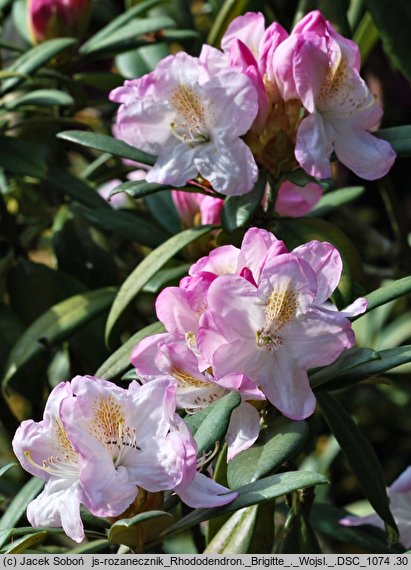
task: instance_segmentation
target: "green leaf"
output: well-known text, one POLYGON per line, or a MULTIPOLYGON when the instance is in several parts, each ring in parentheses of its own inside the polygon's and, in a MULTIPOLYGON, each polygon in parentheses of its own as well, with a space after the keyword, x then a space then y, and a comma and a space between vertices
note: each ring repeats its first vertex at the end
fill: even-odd
POLYGON ((144 75, 154 70, 154 69, 161 60, 168 56, 170 52, 166 43, 164 42, 160 42, 154 44, 140 47, 117 55, 116 60, 116 66, 124 78, 133 79, 144 75))
POLYGON ((389 142, 399 157, 407 157, 411 156, 411 125, 402 126, 383 129, 381 129, 373 134, 376 136, 389 142))
POLYGON ((256 481, 237 489, 239 496, 232 502, 222 507, 205 509, 196 509, 188 515, 169 528, 168 534, 184 530, 203 521, 253 505, 262 503, 287 494, 293 491, 320 484, 324 484, 328 483, 327 478, 321 474, 305 471, 296 471, 294 472, 287 472, 278 474, 256 481))
POLYGON ((166 268, 159 271, 146 283, 142 290, 149 293, 158 293, 164 286, 172 281, 178 280, 187 275, 189 269, 192 264, 183 264, 175 267, 166 268))
POLYGON ((209 406, 210 410, 202 423, 196 431, 194 435, 198 449, 198 456, 213 449, 217 441, 222 442, 227 431, 232 412, 241 402, 241 398, 238 392, 232 392, 218 400, 213 404, 209 406))
POLYGON ((358 527, 348 527, 342 525, 338 522, 348 514, 346 511, 324 503, 314 503, 311 508, 310 515, 310 522, 315 530, 338 541, 350 545, 354 545, 368 552, 379 554, 393 553, 394 551, 387 547, 384 535, 380 529, 366 525, 358 527))
POLYGON ((403 74, 411 81, 411 63, 409 55, 409 30, 411 27, 411 5, 408 0, 396 0, 394 10, 387 10, 387 4, 385 0, 366 0, 366 5, 372 16, 385 48, 403 74))
POLYGON ((130 358, 131 352, 135 345, 144 338, 164 331, 163 323, 156 322, 144 328, 135 334, 109 357, 99 368, 94 375, 110 380, 117 377, 123 373, 126 369, 130 367, 130 358))
POLYGON ((138 199, 151 194, 165 190, 170 190, 170 185, 162 185, 153 183, 149 183, 144 180, 138 181, 132 181, 132 180, 121 184, 112 190, 109 195, 109 199, 116 194, 124 192, 132 198, 134 199, 138 199))
POLYGON ((407 363, 411 362, 411 345, 407 345, 381 351, 376 353, 377 358, 359 365, 345 372, 337 373, 324 387, 324 389, 331 390, 336 390, 364 379, 375 376, 407 363))
POLYGON ((236 17, 246 12, 249 4, 250 4, 250 0, 224 0, 209 33, 207 40, 207 43, 219 49, 222 37, 226 31, 231 21, 236 17))
POLYGON ((33 322, 15 344, 9 356, 3 381, 3 390, 7 391, 10 381, 19 368, 26 364, 35 356, 47 348, 56 346, 73 335, 77 331, 108 309, 115 295, 115 288, 108 287, 73 296, 55 305, 33 322))
POLYGON ((222 214, 222 226, 229 234, 237 229, 245 226, 250 221, 260 205, 263 197, 266 184, 266 177, 264 173, 261 173, 252 191, 240 196, 229 196, 225 199, 222 214))
POLYGON ((188 229, 177 235, 170 238, 147 256, 134 270, 128 277, 121 287, 116 297, 108 317, 106 329, 106 339, 110 340, 114 326, 132 301, 145 285, 157 272, 170 259, 185 246, 206 234, 212 230, 214 226, 205 226, 188 229))
POLYGON ((266 429, 262 431, 260 436, 256 443, 250 448, 242 452, 235 457, 228 463, 227 472, 228 481, 230 488, 235 489, 252 482, 279 468, 284 462, 294 456, 300 451, 307 439, 308 435, 308 427, 305 421, 286 421, 282 420, 281 422, 276 421, 266 429))
POLYGON ((247 553, 253 537, 253 533, 256 522, 258 506, 250 506, 239 510, 231 516, 212 539, 204 551, 204 554, 243 554, 247 553))
POLYGON ((7 530, 7 533, 0 536, 0 546, 2 546, 8 539, 13 530, 14 525, 18 522, 25 511, 29 502, 31 502, 39 493, 42 489, 45 482, 39 478, 32 477, 20 490, 8 506, 7 510, 0 519, 0 531, 7 530))
POLYGON ((44 177, 46 173, 47 167, 42 151, 36 145, 16 138, 4 136, 0 136, 0 167, 6 171, 13 175, 25 175, 40 178, 44 177))
POLYGON ((144 198, 144 203, 147 209, 160 226, 170 234, 178 234, 181 230, 182 223, 178 214, 171 196, 171 191, 164 191, 162 192, 149 195, 144 198))
POLYGON ((390 545, 398 542, 398 530, 390 510, 383 471, 374 449, 352 418, 338 401, 329 394, 325 393, 318 393, 317 398, 324 416, 331 430, 338 442, 366 497, 377 513, 384 520, 390 545))
MULTIPOLYGON (((7 70, 26 75, 30 75, 69 48, 76 44, 76 40, 72 38, 59 38, 46 41, 28 50, 15 61, 7 70)), ((0 89, 0 94, 4 95, 14 89, 24 81, 24 77, 15 77, 4 81, 0 89)))
POLYGON ((94 39, 92 44, 88 43, 83 45, 79 50, 82 55, 98 55, 118 53, 126 51, 144 44, 151 43, 143 39, 145 35, 161 31, 166 28, 175 27, 175 21, 166 16, 155 16, 157 17, 135 18, 116 30, 111 32, 108 36, 98 39, 94 39))
MULTIPOLYGON (((407 276, 391 283, 379 289, 372 292, 365 296, 368 302, 367 313, 378 307, 407 294, 411 292, 411 276, 407 276)), ((362 316, 360 315, 354 318, 359 318, 362 316)))
POLYGON ((147 511, 139 514, 129 519, 122 519, 114 523, 110 529, 108 535, 108 539, 111 543, 118 544, 123 544, 131 547, 142 544, 150 540, 155 538, 174 523, 174 517, 170 513, 163 511, 147 511))
POLYGON ((310 216, 316 217, 320 217, 341 206, 355 200, 363 194, 365 190, 365 188, 361 186, 355 186, 340 189, 330 192, 324 195, 317 204, 314 209, 310 212, 310 216))
POLYGON ((86 218, 95 224, 120 236, 127 240, 136 242, 147 246, 151 248, 155 248, 167 240, 169 235, 151 219, 146 213, 134 211, 115 210, 110 208, 109 210, 105 209, 92 210, 82 209, 81 212, 86 218))
POLYGON ((42 107, 59 106, 69 106, 74 105, 75 102, 73 97, 67 93, 54 89, 39 89, 26 93, 19 97, 17 97, 5 105, 8 110, 12 110, 22 106, 38 106, 42 107))
POLYGON ((293 505, 288 514, 284 527, 282 539, 276 550, 277 553, 284 554, 317 554, 321 553, 321 549, 314 531, 311 526, 298 499, 297 495, 293 495, 293 505))
POLYGON ((0 477, 1 477, 9 470, 13 467, 17 465, 17 463, 10 463, 0 468, 0 477))
POLYGON ((375 46, 379 39, 379 32, 373 21, 371 16, 369 12, 366 12, 363 17, 359 23, 354 35, 353 39, 360 49, 361 59, 363 63, 365 62, 372 50, 375 46))
POLYGON ((332 380, 340 375, 343 375, 360 365, 380 358, 378 353, 372 349, 366 348, 354 347, 343 352, 334 363, 310 374, 310 383, 312 388, 316 388, 332 380))
POLYGON ((5 550, 5 554, 20 554, 26 552, 30 548, 36 544, 43 541, 47 537, 48 533, 47 531, 39 531, 16 540, 5 550))
POLYGON ((117 156, 152 166, 156 162, 156 157, 135 148, 122 141, 109 136, 90 132, 69 130, 58 133, 58 138, 88 147, 117 156))
POLYGON ((104 539, 97 539, 99 540, 88 541, 74 548, 67 551, 67 554, 83 554, 102 553, 106 553, 110 545, 108 540, 104 539))
POLYGON ((111 210, 109 204, 90 186, 85 182, 81 180, 60 168, 53 166, 49 167, 48 176, 46 181, 49 186, 57 191, 64 196, 68 196, 72 199, 86 207, 94 209, 95 208, 106 209, 111 210))
POLYGON ((134 18, 144 13, 148 10, 160 4, 164 0, 145 0, 137 4, 117 17, 107 25, 101 29, 84 43, 81 50, 85 50, 85 54, 89 49, 93 49, 94 45, 111 36, 111 34, 121 28, 128 23, 134 18))

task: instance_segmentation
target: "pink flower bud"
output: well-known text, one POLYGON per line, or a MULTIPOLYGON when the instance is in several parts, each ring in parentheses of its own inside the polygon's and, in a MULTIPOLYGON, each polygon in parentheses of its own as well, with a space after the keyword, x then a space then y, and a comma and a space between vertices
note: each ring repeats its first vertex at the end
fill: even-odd
POLYGON ((83 32, 87 24, 91 5, 91 0, 30 0, 29 5, 29 24, 33 43, 39 43, 49 39, 60 37, 69 36, 79 37, 83 32))

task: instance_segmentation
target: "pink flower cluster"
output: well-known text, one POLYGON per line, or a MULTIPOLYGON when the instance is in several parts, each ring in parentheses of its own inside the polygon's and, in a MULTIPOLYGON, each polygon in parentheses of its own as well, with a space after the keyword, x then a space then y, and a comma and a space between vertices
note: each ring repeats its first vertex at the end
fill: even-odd
POLYGON ((147 181, 181 187, 190 179, 200 176, 222 194, 238 195, 250 192, 257 178, 259 166, 264 166, 277 177, 299 166, 316 178, 331 177, 330 159, 333 151, 342 163, 364 179, 379 178, 388 172, 396 156, 388 143, 371 135, 368 131, 378 124, 382 111, 359 73, 360 61, 358 48, 355 43, 341 36, 317 10, 301 20, 289 35, 278 23, 273 23, 266 30, 262 13, 248 13, 235 19, 230 25, 221 42, 222 52, 205 44, 198 59, 180 52, 161 61, 153 72, 138 79, 129 81, 111 93, 111 99, 120 104, 115 127, 116 136, 135 146, 158 156, 157 162, 147 175, 147 181))
POLYGON ((342 351, 353 346, 355 339, 348 317, 363 312, 367 307, 365 299, 359 299, 344 311, 338 311, 329 298, 338 284, 342 269, 342 260, 337 250, 329 243, 312 241, 289 252, 284 243, 266 230, 251 228, 245 235, 240 249, 230 245, 219 247, 193 265, 178 287, 169 287, 162 291, 156 302, 157 315, 168 332, 143 339, 132 351, 132 361, 140 378, 147 383, 155 379, 174 379, 177 383, 177 405, 188 410, 196 410, 213 402, 229 391, 241 393, 242 403, 233 413, 227 436, 230 459, 254 443, 259 431, 258 412, 248 401, 266 398, 285 415, 293 419, 302 419, 311 415, 315 407, 315 398, 309 384, 307 369, 332 363, 342 351))
POLYGON ((176 385, 174 381, 162 380, 142 386, 133 381, 127 390, 107 381, 89 376, 77 376, 70 382, 62 382, 50 393, 42 422, 24 421, 18 429, 13 440, 14 452, 25 470, 47 482, 43 492, 29 504, 27 511, 28 520, 34 526, 62 527, 68 536, 79 542, 85 537, 80 512, 80 503, 98 517, 113 517, 121 515, 137 497, 140 488, 150 492, 174 490, 184 502, 193 507, 212 507, 229 503, 238 495, 196 471, 197 447, 185 423, 175 412, 175 399, 176 385))

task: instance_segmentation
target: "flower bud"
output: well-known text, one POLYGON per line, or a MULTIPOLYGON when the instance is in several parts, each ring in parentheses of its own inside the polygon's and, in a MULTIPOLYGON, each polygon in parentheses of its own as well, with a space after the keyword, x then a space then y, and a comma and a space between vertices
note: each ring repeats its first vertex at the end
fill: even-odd
POLYGON ((91 0, 29 0, 29 26, 33 43, 40 43, 49 39, 68 36, 80 37, 85 29, 89 18, 91 4, 91 0))

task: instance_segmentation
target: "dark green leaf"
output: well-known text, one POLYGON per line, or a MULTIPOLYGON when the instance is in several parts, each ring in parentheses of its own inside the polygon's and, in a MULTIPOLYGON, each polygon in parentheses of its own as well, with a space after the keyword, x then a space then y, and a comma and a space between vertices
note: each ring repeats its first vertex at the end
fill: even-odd
POLYGON ((387 547, 385 538, 383 533, 380 529, 366 525, 358 527, 349 527, 341 525, 339 521, 347 515, 346 511, 324 503, 313 503, 310 513, 310 522, 315 530, 340 542, 350 545, 354 545, 368 552, 379 554, 393 553, 394 551, 387 547))
POLYGON ((85 217, 95 224, 120 236, 127 240, 134 241, 154 249, 165 241, 170 236, 160 227, 145 213, 120 210, 108 209, 89 210, 84 208, 80 211, 85 217))
POLYGON ((143 14, 148 10, 161 3, 164 0, 147 0, 140 2, 128 10, 118 16, 108 24, 101 29, 83 44, 82 49, 86 51, 92 49, 94 45, 102 40, 111 36, 111 34, 128 23, 134 18, 143 14))
POLYGON ((240 196, 229 196, 225 199, 222 214, 222 223, 224 230, 230 233, 237 229, 245 226, 250 221, 260 205, 263 197, 266 184, 266 177, 264 173, 261 173, 257 182, 251 192, 240 196))
POLYGON ((12 544, 5 550, 5 554, 20 554, 25 552, 36 544, 43 541, 47 537, 48 533, 47 531, 40 531, 28 535, 21 538, 12 542, 12 544))
POLYGON ((396 0, 395 9, 391 10, 387 10, 387 4, 385 0, 366 0, 366 5, 372 16, 381 37, 385 48, 404 75, 411 81, 411 64, 409 54, 409 30, 411 26, 411 5, 408 0, 396 0))
POLYGON ((22 106, 38 106, 42 107, 59 106, 67 106, 74 105, 75 102, 72 96, 65 92, 54 89, 39 89, 24 94, 14 99, 6 104, 6 109, 12 110, 22 106))
POLYGON ((108 203, 90 186, 85 182, 81 180, 60 168, 53 166, 49 168, 47 184, 64 196, 66 195, 81 204, 89 208, 111 209, 108 203))
POLYGON ((354 367, 350 370, 338 372, 324 387, 324 389, 331 390, 336 390, 364 379, 369 378, 390 370, 403 364, 411 362, 411 345, 407 345, 381 351, 376 353, 377 358, 354 367))
POLYGON ((78 144, 115 155, 124 158, 152 166, 155 163, 156 157, 135 148, 122 141, 106 135, 83 131, 63 131, 57 135, 59 138, 78 144))
POLYGON ((157 322, 146 327, 132 336, 132 337, 111 355, 99 368, 96 373, 96 376, 110 380, 117 377, 130 366, 130 358, 131 352, 135 345, 145 337, 163 332, 164 328, 162 324, 157 322))
POLYGON ((322 216, 339 207, 345 204, 355 200, 363 194, 365 190, 365 188, 361 186, 357 186, 353 187, 348 187, 329 192, 322 197, 315 207, 310 213, 310 216, 317 217, 322 216))
POLYGON ((18 464, 14 463, 10 463, 0 468, 0 477, 1 477, 8 471, 13 467, 14 467, 18 464))
POLYGON ((321 549, 314 531, 311 526, 298 499, 298 495, 294 494, 293 499, 293 505, 289 512, 285 523, 281 541, 276 550, 277 553, 284 554, 317 554, 321 553, 321 549))
POLYGON ((239 393, 235 392, 231 392, 211 405, 209 413, 197 430, 194 436, 198 447, 198 454, 200 455, 213 449, 217 441, 222 442, 227 430, 233 409, 240 405, 241 401, 239 393))
POLYGON ((37 354, 41 353, 47 347, 56 346, 73 335, 74 333, 108 309, 115 295, 115 288, 108 287, 74 296, 55 305, 33 322, 14 346, 9 356, 3 381, 3 389, 7 390, 9 382, 19 368, 26 364, 37 354))
POLYGON ((373 134, 389 142, 399 157, 407 157, 411 156, 411 125, 402 126, 382 129, 373 134))
POLYGON ((106 338, 109 340, 114 326, 120 317, 132 301, 145 285, 164 265, 172 257, 185 246, 206 234, 212 230, 214 226, 205 226, 189 229, 169 239, 152 252, 136 267, 123 284, 114 302, 107 321, 106 334, 106 338))
MULTIPOLYGON (((58 38, 46 41, 30 49, 18 58, 8 70, 26 75, 30 75, 38 69, 63 52, 76 44, 76 40, 72 38, 58 38)), ((24 81, 24 78, 15 77, 5 81, 0 89, 0 94, 4 95, 16 87, 24 81)))
POLYGON ((142 289, 145 292, 154 293, 158 293, 164 286, 173 281, 180 279, 187 274, 191 264, 183 264, 176 267, 166 268, 168 269, 162 269, 150 279, 142 289))
POLYGON ((0 547, 7 542, 8 538, 12 533, 14 525, 18 522, 25 511, 29 502, 30 502, 37 496, 44 486, 44 481, 40 479, 33 477, 23 486, 8 506, 7 510, 0 519, 0 531, 8 531, 0 537, 0 547))
POLYGON ((80 53, 87 55, 98 55, 116 53, 127 51, 133 48, 146 43, 141 37, 151 33, 158 32, 163 29, 175 26, 175 22, 171 18, 164 16, 157 16, 159 17, 135 18, 126 24, 112 32, 108 36, 98 39, 94 38, 92 44, 88 42, 80 48, 80 53))
POLYGON ((231 503, 222 507, 207 509, 197 509, 176 523, 169 529, 169 533, 176 532, 186 529, 203 521, 253 505, 262 503, 287 494, 293 491, 320 484, 328 483, 327 478, 320 474, 311 472, 299 471, 278 474, 253 482, 238 489, 239 496, 231 503))
POLYGON ((143 46, 139 48, 119 54, 116 58, 116 65, 123 77, 131 79, 140 77, 154 70, 158 63, 167 56, 169 55, 169 50, 167 44, 163 42, 159 42, 151 45, 143 46))
POLYGON ((112 190, 109 195, 109 199, 116 194, 124 192, 132 198, 138 199, 151 194, 165 190, 170 190, 170 185, 162 185, 153 183, 149 183, 144 180, 138 181, 132 181, 132 180, 121 184, 112 190))
POLYGON ((258 506, 250 506, 239 510, 231 516, 212 539, 204 551, 204 554, 243 554, 247 553, 252 539, 257 516, 258 506))
POLYGON ((175 519, 170 513, 162 511, 147 511, 139 514, 129 519, 122 519, 114 523, 110 529, 108 535, 108 539, 111 543, 132 546, 143 544, 149 540, 154 539, 172 524, 175 519))
POLYGON ((344 351, 334 363, 310 374, 310 383, 312 388, 316 388, 332 380, 342 374, 343 375, 360 365, 380 358, 378 353, 372 349, 356 347, 351 348, 351 349, 344 351))
POLYGON ((165 191, 163 192, 149 195, 144 198, 144 203, 146 207, 158 224, 170 234, 178 234, 182 228, 181 220, 178 214, 171 196, 171 191, 165 191))
MULTIPOLYGON (((368 302, 367 312, 372 310, 391 301, 407 294, 411 292, 411 276, 407 276, 391 283, 379 289, 372 292, 365 296, 368 302)), ((354 318, 359 318, 362 316, 360 315, 354 318)))
POLYGON ((285 461, 296 455, 302 448, 308 436, 308 425, 303 421, 286 421, 282 420, 281 422, 276 421, 266 429, 262 431, 260 436, 256 443, 250 448, 240 453, 229 462, 227 469, 227 475, 230 488, 236 489, 260 478, 279 468, 285 461))
POLYGON ((37 146, 25 141, 12 137, 0 136, 0 167, 6 171, 13 175, 25 175, 40 178, 46 175, 47 166, 42 151, 37 146))
POLYGON ((338 401, 329 394, 320 392, 317 396, 323 414, 331 430, 338 442, 365 495, 377 513, 385 522, 390 545, 396 543, 398 539, 398 531, 389 507, 389 503, 384 476, 380 463, 374 449, 352 418, 338 401))
POLYGON ((85 554, 100 553, 104 553, 108 551, 109 545, 109 541, 105 539, 97 539, 99 540, 88 541, 68 551, 67 550, 67 554, 85 554))

